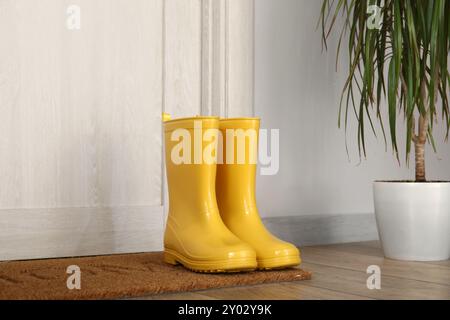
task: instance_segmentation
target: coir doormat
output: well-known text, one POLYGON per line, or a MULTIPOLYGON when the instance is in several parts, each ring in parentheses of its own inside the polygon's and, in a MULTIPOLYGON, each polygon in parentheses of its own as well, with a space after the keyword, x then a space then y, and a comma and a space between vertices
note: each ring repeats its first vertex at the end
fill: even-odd
POLYGON ((0 262, 0 299, 107 299, 146 296, 164 293, 184 292, 208 289, 267 283, 305 280, 311 278, 311 273, 295 268, 276 271, 259 271, 243 273, 221 274, 206 274, 194 273, 185 269, 181 266, 172 266, 162 262, 162 252, 73 258, 25 261, 0 262), (76 288, 79 283, 80 289, 76 288))

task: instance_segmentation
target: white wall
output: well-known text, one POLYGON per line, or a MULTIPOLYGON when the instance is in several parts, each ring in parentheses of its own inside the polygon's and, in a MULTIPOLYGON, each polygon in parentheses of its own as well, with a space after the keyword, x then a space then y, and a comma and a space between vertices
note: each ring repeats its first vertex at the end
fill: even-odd
MULTIPOLYGON (((368 132, 368 159, 360 164, 356 148, 355 131, 350 128, 349 135, 351 162, 349 162, 345 149, 344 131, 337 128, 338 103, 346 72, 346 67, 344 63, 339 66, 338 74, 335 70, 335 60, 336 38, 331 39, 328 52, 322 52, 320 30, 315 31, 322 1, 312 0, 256 0, 255 52, 255 107, 256 115, 261 116, 263 128, 280 128, 280 170, 277 176, 258 176, 258 197, 261 214, 266 217, 319 214, 373 213, 371 182, 377 179, 400 179, 413 178, 413 171, 406 168, 403 161, 401 169, 389 150, 385 152, 382 136, 377 143, 368 132)), ((428 149, 428 179, 450 179, 450 145, 439 143, 439 158, 428 149)), ((443 142, 443 135, 438 133, 436 138, 443 142)), ((399 123, 399 131, 403 128, 399 123)))

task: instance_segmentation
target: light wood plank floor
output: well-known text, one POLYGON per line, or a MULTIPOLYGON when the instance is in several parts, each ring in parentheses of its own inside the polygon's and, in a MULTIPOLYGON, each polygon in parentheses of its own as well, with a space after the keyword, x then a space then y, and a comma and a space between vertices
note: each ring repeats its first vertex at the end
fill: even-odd
POLYGON ((390 260, 384 258, 378 242, 363 242, 358 243, 305 247, 301 248, 303 261, 302 268, 313 272, 313 279, 309 281, 294 282, 209 290, 188 293, 170 294, 139 298, 141 299, 174 300, 190 299, 195 300, 224 299, 256 299, 260 300, 269 299, 377 299, 450 299, 450 261, 436 262, 406 262, 390 260), (369 275, 366 271, 369 265, 378 265, 381 269, 381 290, 369 290, 365 284, 369 275))

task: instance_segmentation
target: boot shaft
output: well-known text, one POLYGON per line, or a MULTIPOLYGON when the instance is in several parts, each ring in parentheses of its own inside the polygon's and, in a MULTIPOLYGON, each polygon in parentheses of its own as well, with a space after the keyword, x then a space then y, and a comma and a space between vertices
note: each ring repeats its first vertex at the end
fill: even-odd
POLYGON ((256 208, 255 190, 257 161, 260 120, 257 118, 241 118, 237 119, 225 119, 220 121, 219 127, 223 137, 223 164, 218 163, 216 183, 216 189, 217 199, 223 220, 227 220, 227 213, 232 212, 254 212, 256 208))
POLYGON ((217 149, 218 141, 217 137, 218 133, 219 121, 217 117, 194 117, 164 121, 165 156, 166 170, 168 184, 169 202, 169 212, 202 212, 217 211, 217 206, 215 192, 217 149))

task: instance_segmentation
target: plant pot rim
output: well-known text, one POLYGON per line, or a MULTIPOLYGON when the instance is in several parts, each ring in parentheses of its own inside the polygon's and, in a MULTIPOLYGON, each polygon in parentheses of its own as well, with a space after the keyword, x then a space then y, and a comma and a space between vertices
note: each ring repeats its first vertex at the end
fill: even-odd
POLYGON ((427 185, 446 184, 450 184, 450 181, 438 181, 440 180, 421 182, 417 182, 413 180, 376 180, 375 179, 374 184, 395 184, 414 185, 427 185))

